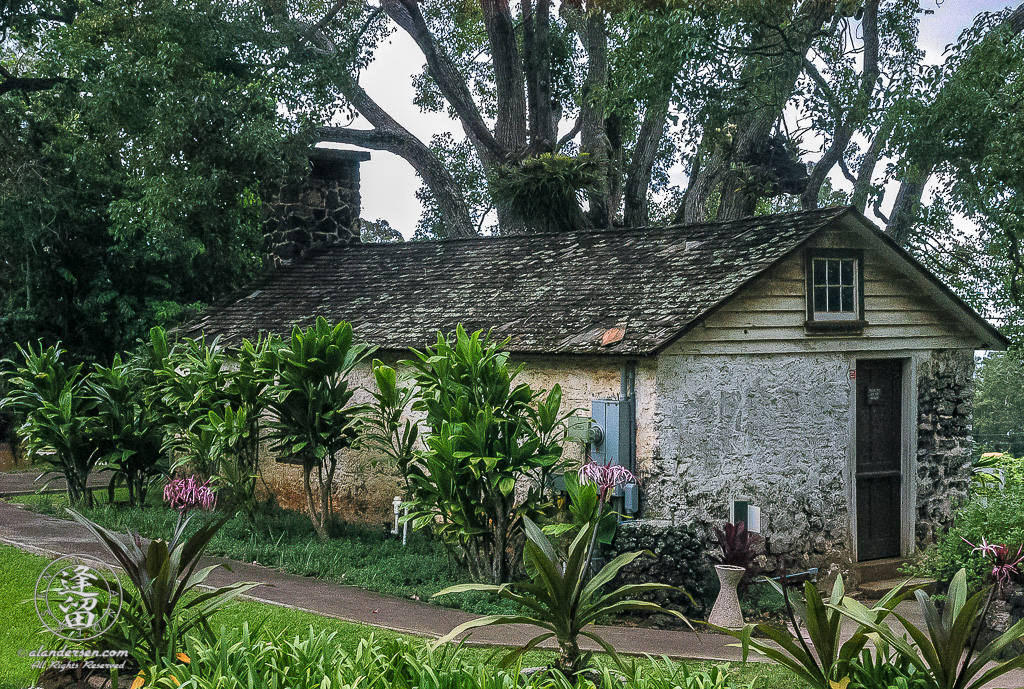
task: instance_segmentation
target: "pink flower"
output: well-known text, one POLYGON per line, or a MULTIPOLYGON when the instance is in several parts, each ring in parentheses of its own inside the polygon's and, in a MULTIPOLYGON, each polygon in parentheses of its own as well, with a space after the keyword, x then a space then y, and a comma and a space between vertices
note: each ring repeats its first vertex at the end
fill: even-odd
POLYGON ((617 487, 639 482, 638 478, 622 465, 600 465, 588 460, 579 470, 579 477, 583 481, 595 484, 598 488, 600 496, 603 500, 609 490, 617 487))
POLYGON ((164 491, 164 500, 174 509, 183 512, 196 508, 209 511, 214 508, 216 501, 216 495, 214 489, 208 485, 209 480, 200 484, 194 475, 186 478, 173 479, 166 484, 164 491))
POLYGON ((980 545, 973 544, 961 537, 965 542, 973 548, 972 552, 979 552, 987 556, 991 559, 993 567, 990 576, 993 583, 1000 589, 1007 585, 1016 577, 1021 574, 1017 567, 1024 560, 1024 544, 1019 548, 1015 555, 1011 556, 1009 547, 1002 544, 989 544, 983 537, 980 545))

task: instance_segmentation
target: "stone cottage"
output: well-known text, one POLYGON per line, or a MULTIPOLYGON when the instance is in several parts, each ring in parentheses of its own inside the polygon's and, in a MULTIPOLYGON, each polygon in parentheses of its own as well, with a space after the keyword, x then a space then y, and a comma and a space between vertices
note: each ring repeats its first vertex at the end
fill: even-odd
MULTIPOLYGON (((457 324, 511 338, 508 348, 526 367, 525 375, 534 387, 563 386, 565 403, 601 426, 589 449, 594 459, 625 464, 641 477, 639 488, 624 491, 623 506, 633 517, 658 525, 744 518, 764 536, 769 555, 795 566, 836 565, 856 578, 858 564, 908 557, 948 522, 969 481, 971 390, 974 350, 1006 348, 1005 338, 855 209, 843 207, 698 225, 577 231, 571 233, 366 245, 358 241, 358 189, 347 189, 345 213, 335 213, 323 193, 305 195, 314 208, 290 210, 291 228, 280 228, 282 214, 272 216, 276 241, 290 241, 287 260, 250 289, 211 308, 188 330, 233 340, 310 324, 317 316, 352 322, 359 337, 397 361, 409 347, 423 347, 457 324)), ((355 471, 355 458, 340 486, 342 512, 347 500, 369 519, 386 521, 397 484, 385 470, 355 471)), ((332 164, 350 186, 358 182, 358 154, 333 153, 332 164)), ((270 473, 283 495, 294 488, 298 470, 281 464, 270 473)))

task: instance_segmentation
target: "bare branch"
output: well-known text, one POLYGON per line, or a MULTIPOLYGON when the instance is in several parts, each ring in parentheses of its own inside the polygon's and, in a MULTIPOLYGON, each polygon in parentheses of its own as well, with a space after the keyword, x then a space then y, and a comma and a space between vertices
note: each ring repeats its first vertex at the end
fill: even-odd
POLYGON ((356 145, 377 150, 386 150, 400 156, 410 164, 422 178, 437 202, 449 236, 476 236, 463 190, 435 154, 418 138, 402 126, 372 99, 351 75, 344 74, 338 82, 339 89, 348 101, 374 128, 370 130, 330 127, 324 128, 319 132, 323 140, 356 145))
POLYGON ((437 44, 427 25, 416 0, 381 0, 381 6, 391 19, 411 36, 425 57, 429 73, 460 119, 471 140, 474 144, 485 168, 490 167, 503 153, 472 98, 468 87, 453 61, 437 44))

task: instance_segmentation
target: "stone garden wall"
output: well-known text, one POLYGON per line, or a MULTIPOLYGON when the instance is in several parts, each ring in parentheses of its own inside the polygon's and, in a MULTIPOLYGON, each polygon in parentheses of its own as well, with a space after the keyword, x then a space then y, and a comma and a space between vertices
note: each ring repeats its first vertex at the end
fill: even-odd
POLYGON ((934 541, 937 532, 951 525, 955 508, 966 499, 970 481, 972 444, 971 421, 973 398, 973 379, 975 364, 972 351, 950 350, 936 352, 919 364, 918 371, 917 521, 916 538, 919 547, 925 547, 934 541))
MULTIPOLYGON (((679 587, 682 591, 661 590, 648 593, 644 598, 689 616, 704 617, 710 609, 719 587, 709 555, 709 524, 701 523, 672 525, 669 521, 645 520, 621 522, 611 545, 602 550, 605 560, 610 560, 621 554, 639 551, 649 551, 651 555, 639 558, 623 569, 614 585, 656 582, 679 587)), ((679 621, 667 616, 654 616, 667 618, 650 620, 656 625, 677 626, 679 621)))

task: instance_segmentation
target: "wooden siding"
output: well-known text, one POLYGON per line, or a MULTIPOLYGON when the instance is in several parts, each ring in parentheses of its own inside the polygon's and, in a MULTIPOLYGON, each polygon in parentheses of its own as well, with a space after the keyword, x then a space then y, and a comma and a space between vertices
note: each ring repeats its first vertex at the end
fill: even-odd
POLYGON ((864 249, 864 317, 867 322, 862 334, 826 335, 806 332, 805 250, 799 251, 722 305, 720 309, 673 345, 669 351, 681 354, 729 354, 842 351, 879 351, 949 349, 977 349, 985 345, 960 324, 951 310, 939 306, 901 270, 902 259, 887 255, 885 245, 846 226, 826 231, 809 242, 809 248, 864 249))

